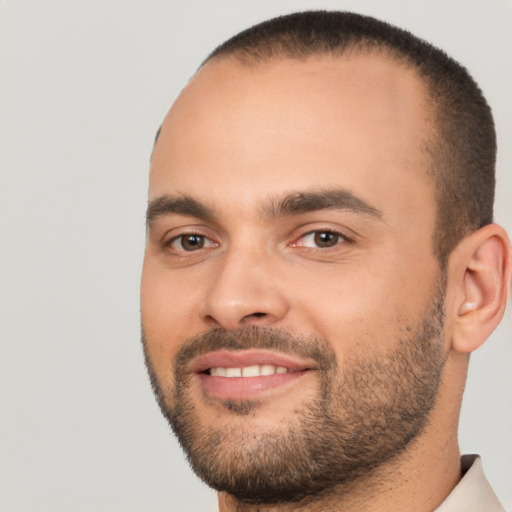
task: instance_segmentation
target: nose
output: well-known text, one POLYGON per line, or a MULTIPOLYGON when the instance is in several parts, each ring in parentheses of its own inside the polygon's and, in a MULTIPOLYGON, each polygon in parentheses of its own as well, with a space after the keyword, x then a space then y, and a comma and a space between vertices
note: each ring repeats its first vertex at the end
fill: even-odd
POLYGON ((212 279, 207 287, 206 294, 200 308, 200 314, 203 322, 212 327, 222 327, 228 329, 233 329, 251 326, 272 326, 284 318, 289 310, 289 303, 280 285, 279 275, 273 260, 266 255, 237 251, 225 256, 212 271, 212 279))

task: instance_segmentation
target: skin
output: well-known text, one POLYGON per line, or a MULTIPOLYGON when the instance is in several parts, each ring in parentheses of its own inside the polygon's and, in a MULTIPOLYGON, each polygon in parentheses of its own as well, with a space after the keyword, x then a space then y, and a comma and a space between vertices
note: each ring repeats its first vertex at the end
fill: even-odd
MULTIPOLYGON (((430 163, 426 150, 432 130, 427 98, 421 81, 411 71, 381 55, 356 55, 341 58, 315 57, 303 61, 284 59, 248 66, 230 58, 206 64, 183 91, 166 118, 152 158, 148 201, 168 196, 188 196, 209 209, 209 216, 167 213, 154 216, 149 225, 141 288, 141 309, 147 352, 158 380, 170 401, 175 357, 185 340, 218 327, 233 329, 251 326, 275 327, 306 337, 327 339, 341 369, 355 359, 391 351, 404 325, 417 325, 431 302, 433 285, 440 279, 440 268, 432 248, 436 209, 433 184, 426 174, 430 163), (297 214, 269 215, 270 206, 289 194, 325 191, 347 190, 379 213, 375 215, 348 208, 332 208, 297 214), (345 236, 332 248, 317 248, 310 233, 329 230, 345 236), (184 251, 179 236, 192 233, 205 237, 205 246, 197 251, 184 251)), ((447 358, 436 404, 426 429, 400 456, 376 469, 371 476, 344 489, 342 494, 320 499, 306 510, 434 510, 460 479, 457 424, 469 352, 483 342, 503 314, 509 270, 508 242, 502 229, 492 224, 468 238, 450 257, 447 274, 446 319, 443 343, 447 358), (462 308, 469 300, 479 305, 469 312, 462 308)), ((266 432, 283 424, 303 402, 316 398, 315 374, 300 379, 297 384, 267 394, 251 415, 232 416, 217 400, 206 400, 197 383, 190 389, 201 423, 217 428, 233 426, 248 432, 266 432)), ((218 504, 222 512, 237 509, 236 501, 221 492, 218 504)), ((262 510, 299 510, 286 504, 262 510)))

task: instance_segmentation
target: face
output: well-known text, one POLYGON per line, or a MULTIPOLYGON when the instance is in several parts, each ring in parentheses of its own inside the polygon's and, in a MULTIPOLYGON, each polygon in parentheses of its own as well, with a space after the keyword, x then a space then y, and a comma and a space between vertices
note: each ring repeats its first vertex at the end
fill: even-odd
POLYGON ((147 364, 159 402, 197 472, 208 484, 248 502, 274 502, 298 499, 347 483, 403 452, 425 426, 436 395, 445 356, 442 333, 444 288, 432 245, 435 216, 434 188, 427 175, 428 115, 422 83, 411 73, 381 56, 361 55, 338 59, 323 57, 305 61, 281 60, 247 67, 231 59, 208 63, 187 86, 167 116, 151 162, 147 242, 141 288, 143 339, 147 364))

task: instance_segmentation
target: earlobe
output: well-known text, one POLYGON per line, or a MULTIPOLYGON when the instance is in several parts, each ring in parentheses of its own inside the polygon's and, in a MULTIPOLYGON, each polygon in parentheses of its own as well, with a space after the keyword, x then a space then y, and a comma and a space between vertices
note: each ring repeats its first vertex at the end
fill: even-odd
POLYGON ((499 323, 504 313, 510 289, 511 260, 510 243, 506 233, 501 227, 495 224, 491 224, 476 231, 461 242, 460 247, 455 250, 456 265, 462 272, 457 272, 460 277, 460 292, 456 308, 457 312, 452 339, 452 347, 458 352, 469 353, 480 347, 499 323))

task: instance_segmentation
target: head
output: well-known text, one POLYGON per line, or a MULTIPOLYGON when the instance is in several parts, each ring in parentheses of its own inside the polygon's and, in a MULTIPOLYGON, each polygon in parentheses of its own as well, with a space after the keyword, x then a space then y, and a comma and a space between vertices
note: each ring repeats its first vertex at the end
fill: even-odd
POLYGON ((315 12, 286 16, 252 28, 221 45, 209 56, 168 113, 156 142, 151 165, 148 216, 148 237, 142 283, 142 317, 145 357, 157 398, 199 476, 215 488, 248 503, 274 503, 307 499, 345 489, 423 451, 454 437, 468 353, 486 338, 503 313, 509 271, 506 235, 492 223, 495 139, 490 109, 467 71, 440 51, 405 32, 373 19, 348 13, 315 12))

